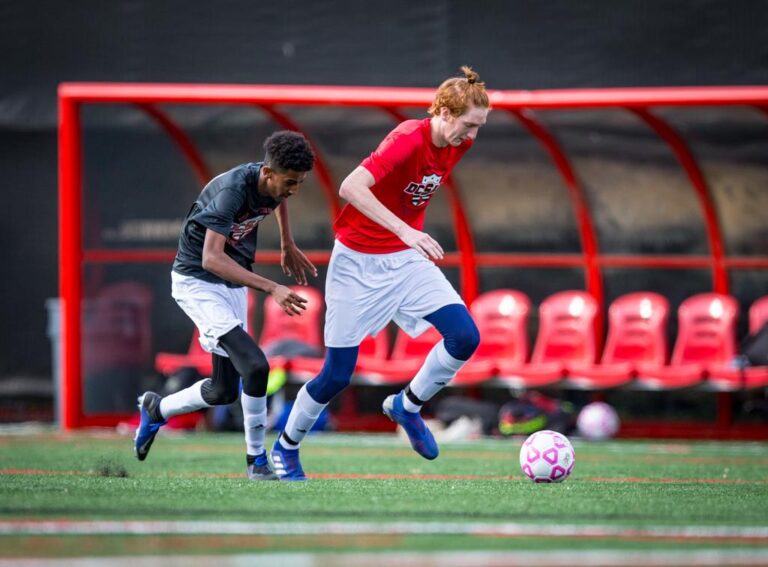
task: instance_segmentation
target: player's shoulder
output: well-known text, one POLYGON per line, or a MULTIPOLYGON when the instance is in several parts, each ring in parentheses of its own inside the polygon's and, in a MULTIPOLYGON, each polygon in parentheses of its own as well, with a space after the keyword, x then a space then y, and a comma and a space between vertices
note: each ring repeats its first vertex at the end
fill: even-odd
POLYGON ((425 127, 425 124, 428 119, 411 119, 401 122, 391 133, 404 137, 412 137, 416 139, 420 137, 425 127))
POLYGON ((207 184, 206 188, 213 188, 217 190, 232 189, 237 189, 250 182, 257 182, 262 163, 260 162, 247 162, 235 166, 228 170, 221 173, 216 176, 207 184))
POLYGON ((391 131, 384 141, 383 147, 401 148, 418 146, 422 143, 424 134, 425 120, 411 119, 402 122, 391 131))

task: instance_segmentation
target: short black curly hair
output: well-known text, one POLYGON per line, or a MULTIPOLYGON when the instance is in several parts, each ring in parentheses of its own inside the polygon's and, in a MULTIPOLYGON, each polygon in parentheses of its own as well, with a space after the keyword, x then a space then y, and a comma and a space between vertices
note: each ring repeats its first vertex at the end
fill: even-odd
POLYGON ((309 172, 313 167, 315 159, 314 153, 308 141, 301 133, 284 130, 272 134, 264 141, 265 156, 264 163, 275 169, 282 171, 292 170, 298 172, 309 172))

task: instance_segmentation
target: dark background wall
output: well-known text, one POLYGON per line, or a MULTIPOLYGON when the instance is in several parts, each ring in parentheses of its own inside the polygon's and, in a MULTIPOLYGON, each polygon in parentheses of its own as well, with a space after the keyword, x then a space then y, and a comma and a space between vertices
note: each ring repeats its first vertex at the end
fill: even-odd
MULTIPOLYGON (((56 86, 63 81, 113 81, 308 84, 433 87, 464 64, 472 64, 491 88, 510 89, 641 86, 768 84, 768 11, 762 1, 507 1, 465 2, 440 0, 424 3, 401 0, 378 2, 284 0, 279 2, 220 1, 215 3, 136 0, 127 1, 27 2, 0 0, 0 168, 4 209, 0 253, 0 378, 51 374, 44 301, 57 294, 56 86)), ((186 199, 200 187, 175 153, 148 133, 152 128, 128 109, 88 115, 86 181, 92 188, 109 187, 129 209, 132 201, 150 202, 161 190, 186 199), (163 157, 157 164, 149 161, 159 153, 163 157)), ((214 171, 252 158, 260 136, 273 127, 261 119, 203 110, 178 117, 202 146, 214 171)), ((600 208, 600 177, 607 164, 594 159, 595 144, 632 162, 638 131, 597 118, 594 122, 564 121, 561 133, 575 155, 583 157, 580 171, 589 181, 605 240, 615 233, 610 204, 600 208), (603 144, 576 135, 600 130, 603 144)), ((706 117, 691 126, 703 155, 713 148, 732 148, 734 161, 760 169, 767 131, 734 119, 716 130, 706 117)), ((315 118, 321 143, 328 150, 338 179, 359 157, 354 146, 371 147, 385 126, 364 120, 334 131, 328 116, 315 118)), ((755 199, 765 212, 765 177, 735 183, 721 182, 718 205, 739 223, 739 210, 754 220, 755 199)), ((563 231, 546 233, 533 222, 498 248, 573 251, 573 229, 563 220, 563 231)), ((667 241, 677 251, 706 252, 698 224, 648 246, 662 252, 667 241)), ((581 280, 567 272, 558 278, 519 275, 521 288, 543 280, 546 292, 581 280)), ((539 183, 536 168, 499 170, 509 187, 539 183)), ((768 238, 757 229, 742 236, 738 245, 765 255, 768 238)), ((327 218, 304 219, 308 234, 321 241, 328 238, 327 218)), ((519 227, 554 203, 530 199, 528 216, 519 215, 519 227)), ((502 146, 511 136, 499 124, 489 125, 487 137, 502 146)), ((667 176, 664 163, 648 173, 650 186, 667 176)), ((708 286, 707 275, 691 274, 692 290, 708 286)), ((762 279, 752 284, 747 273, 746 298, 759 294, 762 279)), ((178 200, 167 196, 164 205, 182 215, 178 200)), ((490 271, 481 275, 487 288, 500 280, 490 271)), ((486 171, 491 155, 465 172, 486 171)), ((728 167, 713 162, 710 172, 714 180, 728 167)), ((483 204, 472 199, 473 214, 482 219, 483 204)), ((628 286, 608 283, 608 291, 615 294, 628 286)), ((529 165, 546 159, 531 150, 529 165)), ((162 279, 155 296, 165 299, 162 279)), ((622 190, 639 192, 630 180, 622 190)), ((638 276, 617 275, 616 283, 638 276)), ((653 150, 641 153, 653 162, 653 150)))

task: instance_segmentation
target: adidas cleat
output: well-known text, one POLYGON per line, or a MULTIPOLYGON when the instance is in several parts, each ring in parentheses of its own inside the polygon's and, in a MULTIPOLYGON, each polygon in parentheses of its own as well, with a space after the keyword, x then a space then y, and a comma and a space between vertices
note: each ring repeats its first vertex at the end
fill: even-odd
POLYGON ((270 455, 275 474, 282 481, 305 481, 307 478, 301 466, 299 455, 299 449, 285 449, 277 440, 274 444, 270 455))
POLYGON ((404 392, 395 395, 391 395, 386 398, 383 403, 383 413, 393 421, 403 427, 414 450, 423 457, 430 460, 437 458, 439 451, 435 439, 418 412, 410 412, 404 409, 403 404, 404 392))
POLYGON ((157 433, 162 425, 167 423, 165 420, 161 421, 154 421, 150 415, 159 414, 159 407, 161 396, 153 392, 148 391, 138 398, 138 405, 140 412, 140 422, 135 434, 134 441, 134 451, 137 458, 141 461, 145 460, 157 433))
POLYGON ((278 477, 271 468, 265 451, 255 457, 247 456, 247 463, 246 472, 249 480, 259 481, 260 480, 278 480, 278 477))

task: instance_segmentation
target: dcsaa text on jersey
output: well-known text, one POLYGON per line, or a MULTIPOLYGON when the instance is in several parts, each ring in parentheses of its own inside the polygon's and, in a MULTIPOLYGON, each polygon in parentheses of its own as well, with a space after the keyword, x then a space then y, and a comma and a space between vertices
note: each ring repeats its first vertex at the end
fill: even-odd
POLYGON ((426 204, 439 187, 442 179, 440 175, 433 174, 431 175, 424 175, 422 180, 420 183, 412 182, 405 188, 404 192, 410 195, 412 205, 418 207, 426 204))

